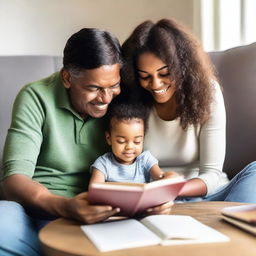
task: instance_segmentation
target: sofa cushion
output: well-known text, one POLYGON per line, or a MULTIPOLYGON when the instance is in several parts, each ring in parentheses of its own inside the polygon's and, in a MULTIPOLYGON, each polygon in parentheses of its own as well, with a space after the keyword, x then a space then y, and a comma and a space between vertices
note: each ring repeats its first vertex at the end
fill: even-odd
MULTIPOLYGON (((12 107, 15 97, 22 86, 28 83, 39 79, 47 76, 59 70, 62 66, 62 57, 42 56, 1 56, 0 59, 0 156, 1 168, 2 166, 2 158, 3 148, 7 131, 10 125, 11 119, 11 115, 12 107)), ((0 171, 0 179, 1 177, 1 169, 0 171)))
POLYGON ((224 166, 224 171, 228 173, 229 177, 233 177, 238 172, 246 165, 256 159, 256 141, 255 137, 256 129, 256 53, 256 43, 245 46, 241 46, 220 52, 214 52, 210 53, 211 58, 215 66, 220 82, 223 87, 223 93, 225 102, 227 117, 227 141, 226 156, 224 166))

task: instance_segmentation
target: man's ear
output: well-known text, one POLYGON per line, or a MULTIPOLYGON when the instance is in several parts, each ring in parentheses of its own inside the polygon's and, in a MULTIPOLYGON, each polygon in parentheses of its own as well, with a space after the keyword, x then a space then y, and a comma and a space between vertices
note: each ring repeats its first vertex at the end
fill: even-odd
POLYGON ((70 72, 66 69, 63 68, 61 71, 61 75, 63 83, 65 88, 69 89, 71 87, 70 78, 71 80, 70 72))
POLYGON ((105 137, 108 144, 109 145, 111 146, 111 143, 110 134, 107 130, 105 133, 105 137))

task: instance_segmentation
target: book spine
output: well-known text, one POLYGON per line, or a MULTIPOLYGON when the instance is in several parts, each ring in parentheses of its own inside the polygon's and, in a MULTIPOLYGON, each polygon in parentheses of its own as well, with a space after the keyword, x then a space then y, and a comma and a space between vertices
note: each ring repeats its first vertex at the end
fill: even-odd
POLYGON ((135 207, 134 208, 133 213, 132 211, 132 216, 134 216, 137 212, 139 208, 139 207, 141 204, 141 203, 143 200, 145 192, 144 188, 137 203, 135 207))

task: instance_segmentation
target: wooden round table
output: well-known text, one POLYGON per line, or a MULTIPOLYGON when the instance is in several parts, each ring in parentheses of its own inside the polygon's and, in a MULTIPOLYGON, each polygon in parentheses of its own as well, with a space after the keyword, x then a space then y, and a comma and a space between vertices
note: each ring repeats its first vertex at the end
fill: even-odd
POLYGON ((174 205, 171 214, 184 215, 189 215, 225 234, 230 238, 230 242, 224 243, 201 244, 170 246, 150 246, 100 253, 88 239, 82 231, 78 222, 62 218, 56 220, 49 223, 40 231, 39 236, 40 241, 44 254, 48 256, 94 256, 98 255, 115 256, 157 256, 155 255, 164 256, 170 255, 181 256, 189 255, 187 256, 228 256, 256 256, 256 237, 231 225, 222 220, 220 212, 221 209, 228 206, 241 205, 241 203, 227 202, 197 202, 193 203, 178 204, 174 205))

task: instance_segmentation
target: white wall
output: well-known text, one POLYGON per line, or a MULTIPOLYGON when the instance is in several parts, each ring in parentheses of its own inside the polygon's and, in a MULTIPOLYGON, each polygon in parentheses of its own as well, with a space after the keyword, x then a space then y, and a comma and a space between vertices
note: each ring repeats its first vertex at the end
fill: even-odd
POLYGON ((54 55, 62 55, 62 51, 66 41, 70 35, 84 27, 96 27, 109 30, 117 36, 121 42, 130 34, 134 27, 144 20, 149 19, 155 21, 162 18, 175 18, 182 22, 189 27, 197 34, 197 29, 193 27, 196 19, 193 15, 194 2, 199 0, 0 0, 0 55, 35 55, 39 54, 54 55))

